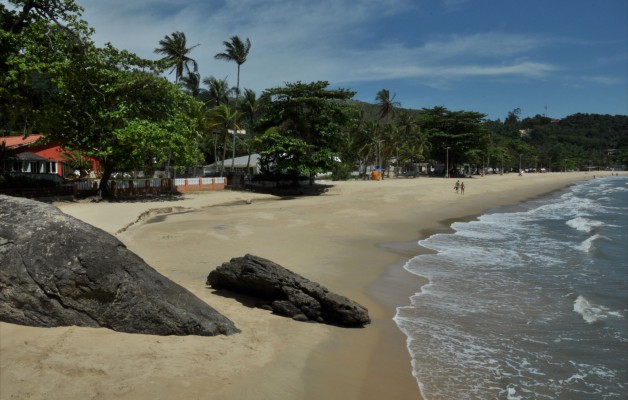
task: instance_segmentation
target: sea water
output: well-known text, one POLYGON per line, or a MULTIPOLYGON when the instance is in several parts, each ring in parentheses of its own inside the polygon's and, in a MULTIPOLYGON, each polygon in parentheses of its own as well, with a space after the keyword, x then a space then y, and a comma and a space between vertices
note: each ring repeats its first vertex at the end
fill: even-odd
POLYGON ((407 270, 428 280, 411 299, 411 304, 397 309, 395 321, 408 338, 408 348, 412 357, 413 371, 425 399, 628 399, 628 180, 625 176, 592 179, 575 185, 560 193, 483 215, 474 221, 454 223, 452 234, 436 234, 418 243, 435 252, 412 258, 405 266, 407 270))

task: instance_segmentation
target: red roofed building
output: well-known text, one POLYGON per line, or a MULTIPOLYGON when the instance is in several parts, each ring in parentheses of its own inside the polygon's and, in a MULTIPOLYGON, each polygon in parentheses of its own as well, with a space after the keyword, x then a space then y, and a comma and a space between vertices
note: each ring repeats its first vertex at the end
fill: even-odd
MULTIPOLYGON (((73 174, 74 170, 68 165, 66 160, 62 155, 67 152, 55 143, 49 142, 47 143, 42 140, 45 135, 37 134, 33 134, 26 137, 20 136, 8 136, 0 137, 0 152, 4 154, 0 158, 0 171, 21 174, 36 174, 40 177, 48 177, 52 178, 55 176, 62 178, 73 174)), ((99 166, 97 160, 91 160, 92 167, 92 171, 98 171, 99 166)))

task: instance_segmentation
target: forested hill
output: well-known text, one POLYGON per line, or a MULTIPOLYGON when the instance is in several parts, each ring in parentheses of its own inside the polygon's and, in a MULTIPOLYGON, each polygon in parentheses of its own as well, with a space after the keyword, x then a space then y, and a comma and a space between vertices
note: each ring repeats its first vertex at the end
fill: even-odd
POLYGON ((578 113, 557 121, 555 120, 540 124, 530 124, 533 120, 526 120, 522 121, 522 125, 527 128, 531 128, 531 138, 533 143, 540 144, 549 141, 574 145, 587 148, 612 149, 618 149, 628 147, 628 116, 622 115, 610 116, 612 115, 588 114, 584 114, 578 113))
MULTIPOLYGON (((555 119, 540 115, 519 119, 520 109, 515 109, 507 115, 504 120, 492 120, 484 119, 484 124, 491 137, 489 141, 493 147, 501 147, 513 164, 518 164, 520 154, 531 163, 533 161, 548 165, 558 170, 591 166, 606 167, 628 165, 628 115, 610 115, 577 113, 561 119, 555 119)), ((419 130, 427 131, 426 122, 434 109, 423 108, 419 110, 397 107, 396 114, 406 113, 411 116, 419 130)), ((379 121, 380 105, 356 101, 351 103, 361 109, 365 120, 379 121)))
POLYGON ((557 120, 539 116, 523 119, 520 123, 524 137, 520 138, 533 148, 538 156, 543 157, 549 160, 553 159, 560 166, 560 160, 570 160, 573 167, 586 165, 599 168, 622 167, 628 165, 628 115, 617 115, 585 114, 579 113, 557 120))

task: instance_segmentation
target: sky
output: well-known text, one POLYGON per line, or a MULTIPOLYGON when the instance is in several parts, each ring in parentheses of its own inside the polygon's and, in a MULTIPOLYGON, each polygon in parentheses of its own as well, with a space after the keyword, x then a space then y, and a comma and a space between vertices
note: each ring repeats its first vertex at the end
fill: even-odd
POLYGON ((387 88, 401 107, 416 109, 443 106, 453 111, 478 111, 493 119, 504 119, 512 110, 521 109, 521 118, 541 115, 559 119, 577 113, 628 114, 628 0, 254 0, 76 0, 84 9, 83 17, 96 32, 93 38, 99 46, 110 41, 116 48, 129 50, 147 59, 161 58, 154 51, 160 40, 176 31, 185 33, 189 47, 198 45, 189 55, 198 62, 201 77, 227 78, 231 87, 236 85, 237 64, 214 59, 215 54, 225 51, 223 42, 236 35, 253 43, 248 58, 241 68, 241 87, 255 90, 258 95, 265 89, 284 86, 290 82, 328 81, 331 88, 345 88, 356 92, 355 99, 375 104, 377 91, 387 88))

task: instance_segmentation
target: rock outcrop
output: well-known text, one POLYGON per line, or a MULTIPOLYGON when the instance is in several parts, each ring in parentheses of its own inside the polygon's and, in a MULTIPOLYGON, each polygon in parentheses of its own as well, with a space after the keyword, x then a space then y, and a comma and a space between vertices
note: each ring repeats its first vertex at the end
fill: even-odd
POLYGON ((248 254, 243 257, 234 258, 211 271, 207 279, 207 284, 216 289, 226 289, 234 292, 256 297, 263 301, 262 308, 268 308, 277 314, 289 317, 301 321, 312 321, 350 327, 360 327, 371 322, 367 309, 355 302, 343 296, 330 292, 326 288, 299 275, 267 259, 248 254))
POLYGON ((39 327, 68 326, 103 327, 123 332, 162 335, 192 335, 209 336, 239 332, 232 322, 187 290, 158 273, 112 235, 63 213, 54 206, 30 200, 0 195, 0 321, 39 327))

